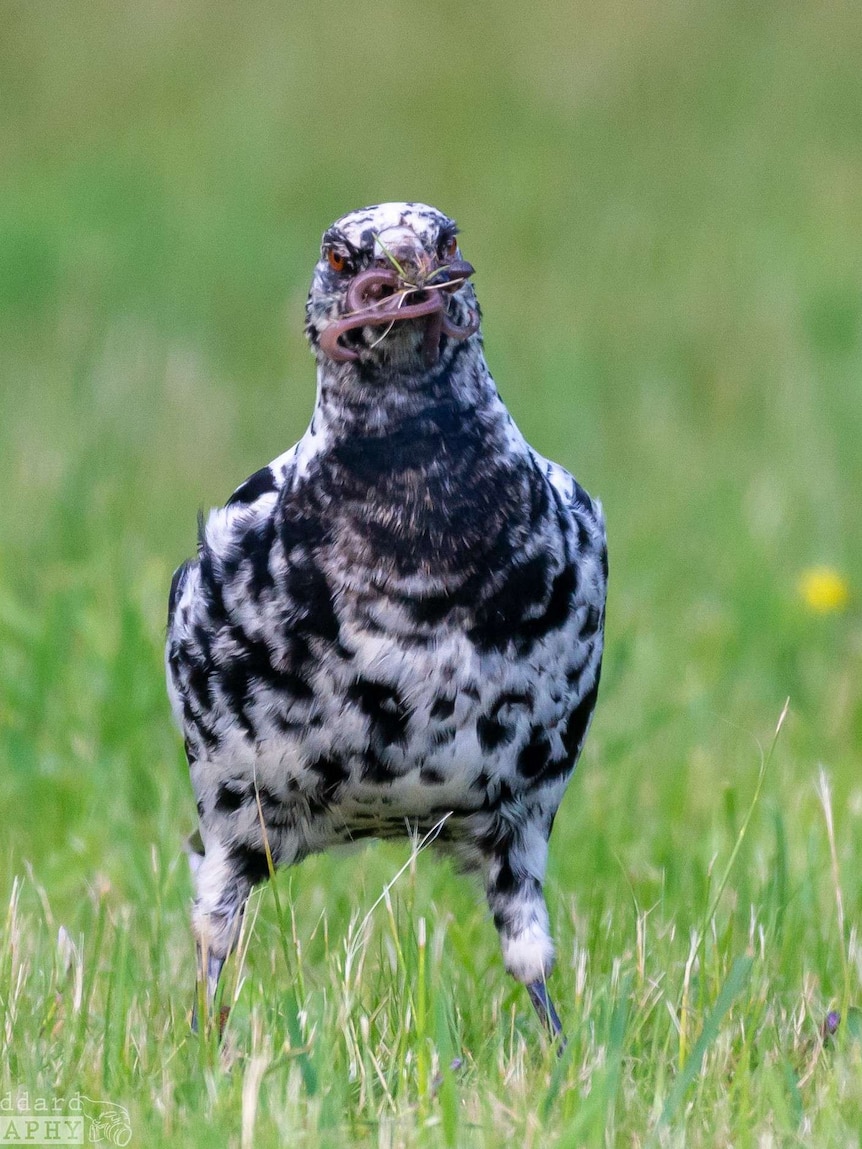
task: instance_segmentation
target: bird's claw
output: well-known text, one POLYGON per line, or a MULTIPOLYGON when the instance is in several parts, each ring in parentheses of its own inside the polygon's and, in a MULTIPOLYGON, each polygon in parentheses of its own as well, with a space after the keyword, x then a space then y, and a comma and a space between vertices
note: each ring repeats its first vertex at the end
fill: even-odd
POLYGON ((548 992, 546 983, 542 980, 537 980, 526 986, 531 1001, 540 1020, 557 1046, 557 1052, 560 1056, 566 1047, 566 1040, 562 1030, 561 1022, 548 992))

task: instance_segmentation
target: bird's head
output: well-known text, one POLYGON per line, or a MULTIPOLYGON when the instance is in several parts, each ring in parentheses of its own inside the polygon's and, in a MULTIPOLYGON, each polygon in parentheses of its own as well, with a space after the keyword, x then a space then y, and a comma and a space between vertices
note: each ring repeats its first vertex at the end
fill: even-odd
POLYGON ((408 202, 376 205, 344 215, 325 232, 308 299, 306 331, 316 355, 322 363, 357 363, 400 371, 426 371, 446 357, 452 347, 478 332, 480 315, 472 285, 468 281, 475 269, 460 256, 455 222, 439 211, 424 204, 408 202))

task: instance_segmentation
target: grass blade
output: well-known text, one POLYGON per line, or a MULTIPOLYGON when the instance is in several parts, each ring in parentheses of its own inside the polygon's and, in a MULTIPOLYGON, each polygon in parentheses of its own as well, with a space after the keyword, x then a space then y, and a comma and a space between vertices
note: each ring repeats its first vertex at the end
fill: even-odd
POLYGON ((753 963, 753 957, 743 956, 736 959, 716 1001, 714 1008, 707 1019, 690 1055, 676 1079, 666 1100, 656 1128, 669 1124, 677 1111, 687 1090, 699 1072, 705 1055, 717 1038, 722 1021, 737 996, 748 981, 753 963))

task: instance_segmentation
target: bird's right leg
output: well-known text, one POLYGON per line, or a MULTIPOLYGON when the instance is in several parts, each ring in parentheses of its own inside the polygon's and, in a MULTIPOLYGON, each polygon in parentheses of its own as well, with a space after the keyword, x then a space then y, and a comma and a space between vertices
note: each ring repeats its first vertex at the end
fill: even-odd
MULTIPOLYGON (((197 964, 197 984, 191 1020, 192 1030, 197 1031, 199 1027, 199 1009, 203 1007, 203 1029, 207 1029, 212 1013, 221 973, 228 956, 236 943, 246 902, 253 884, 243 866, 218 840, 210 839, 205 847, 197 834, 189 845, 189 860, 195 888, 192 921, 196 942, 197 964)), ((219 1021, 219 1030, 223 1027, 228 1012, 223 1009, 219 1021)))

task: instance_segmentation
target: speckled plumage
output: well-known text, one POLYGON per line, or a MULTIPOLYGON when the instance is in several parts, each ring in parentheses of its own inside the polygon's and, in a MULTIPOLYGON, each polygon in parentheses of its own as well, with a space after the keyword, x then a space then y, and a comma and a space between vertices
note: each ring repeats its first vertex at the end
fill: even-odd
MULTIPOLYGON (((318 361, 318 393, 312 421, 301 441, 242 485, 201 531, 197 559, 179 568, 171 589, 167 650, 169 692, 186 743, 205 853, 195 858, 194 928, 209 965, 211 992, 252 885, 268 876, 260 814, 275 865, 289 865, 316 851, 359 838, 403 835, 443 823, 434 844, 481 874, 509 972, 536 991, 552 967, 553 949, 542 890, 550 829, 594 710, 601 661, 607 569, 602 511, 566 471, 535 453, 512 422, 484 362, 481 332, 459 340, 442 335, 433 362, 423 355, 424 319, 358 329, 341 337, 357 358, 339 363, 323 353, 318 338, 344 311, 348 282, 364 267, 412 264, 421 287, 454 252, 454 223, 435 209, 419 204, 385 204, 349 214, 326 231, 307 306, 307 332, 318 361)), ((463 323, 479 308, 467 281, 447 294, 448 317, 463 323)))

